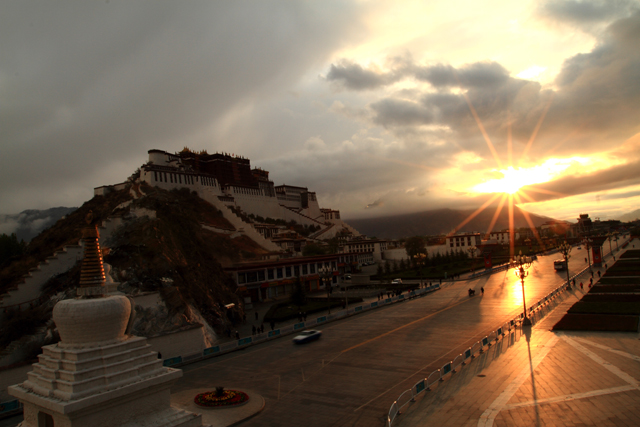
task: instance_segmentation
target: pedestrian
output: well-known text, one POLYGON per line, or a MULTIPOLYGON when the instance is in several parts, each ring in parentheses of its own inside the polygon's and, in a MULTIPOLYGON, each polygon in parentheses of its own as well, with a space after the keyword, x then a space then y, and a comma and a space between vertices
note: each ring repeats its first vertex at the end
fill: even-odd
POLYGON ((601 278, 601 272, 600 271, 596 272, 598 273, 599 278, 601 278))
POLYGON ((252 335, 255 335, 256 333, 256 329, 255 325, 252 325, 252 335))
POLYGON ((583 289, 583 284, 584 283, 580 282, 580 287, 582 291, 583 289))
POLYGON ((271 330, 273 331, 275 328, 275 322, 273 321, 270 322, 271 330))
POLYGON ((576 283, 575 278, 574 278, 572 282, 573 284, 574 287, 576 283))
POLYGON ((590 273, 591 274, 591 278, 595 277, 594 276, 594 274, 592 270, 590 273))
POLYGON ((587 263, 587 259, 585 256, 584 261, 585 259, 585 263, 587 263))
POLYGON ((239 339, 240 337, 238 332, 236 329, 235 334, 236 339, 239 339))
POLYGON ((485 288, 481 287, 481 294, 484 295, 484 289, 485 288))
POLYGON ((605 269, 608 269, 607 263, 605 263, 605 269))

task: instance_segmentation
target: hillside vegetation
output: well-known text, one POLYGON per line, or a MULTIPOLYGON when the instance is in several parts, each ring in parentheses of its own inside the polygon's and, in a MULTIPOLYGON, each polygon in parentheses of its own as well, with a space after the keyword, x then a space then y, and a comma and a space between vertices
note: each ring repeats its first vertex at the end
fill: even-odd
MULTIPOLYGON (((93 198, 32 240, 22 256, 16 257, 3 265, 0 271, 1 291, 17 285, 23 275, 65 245, 79 243, 86 214, 91 210, 97 224, 116 214, 126 220, 102 245, 105 262, 112 266, 111 276, 120 284, 119 289, 129 294, 157 290, 165 303, 170 317, 169 327, 178 327, 204 321, 219 333, 243 316, 244 308, 233 281, 223 270, 223 264, 256 258, 267 252, 246 236, 232 238, 227 234, 208 231, 203 225, 230 230, 234 228, 216 208, 186 189, 167 191, 153 187, 134 187, 93 198), (152 215, 139 217, 132 215, 133 209, 143 209, 155 212, 155 219, 152 215), (234 305, 232 309, 225 308, 229 303, 234 305), (132 192, 138 195, 135 199, 132 192)), ((44 304, 31 310, 38 310, 37 323, 21 330, 25 334, 48 322, 53 302, 61 298, 73 297, 79 281, 79 262, 76 267, 65 273, 52 278, 43 286, 44 304)), ((6 321, 13 319, 18 322, 29 316, 29 309, 19 316, 7 315, 1 329, 11 328, 6 321)), ((16 334, 11 334, 11 339, 17 339, 16 334)))

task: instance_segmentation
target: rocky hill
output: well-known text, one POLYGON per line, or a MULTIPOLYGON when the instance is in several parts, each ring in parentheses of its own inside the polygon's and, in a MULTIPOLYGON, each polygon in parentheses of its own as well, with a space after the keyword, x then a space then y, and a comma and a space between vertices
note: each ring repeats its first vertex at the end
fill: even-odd
POLYGON ((14 215, 4 215, 0 214, 0 230, 4 233, 8 234, 15 233, 18 240, 23 240, 27 242, 32 239, 45 229, 56 223, 61 218, 77 209, 74 207, 57 207, 44 210, 26 210, 14 215))
MULTIPOLYGON (((122 218, 123 222, 102 245, 105 262, 111 265, 113 280, 121 283, 118 289, 128 294, 152 291, 158 291, 166 306, 165 324, 175 328, 194 323, 205 323, 219 333, 243 316, 243 302, 236 292, 236 284, 223 272, 223 264, 257 258, 266 251, 244 235, 233 238, 228 234, 211 231, 217 229, 233 230, 233 226, 214 207, 186 189, 169 191, 133 184, 130 188, 95 197, 44 231, 30 242, 24 255, 4 265, 0 272, 0 294, 18 283, 22 276, 64 245, 78 243, 86 214, 91 210, 97 223, 114 216, 122 218), (135 210, 153 213, 146 216, 134 215, 135 210), (232 309, 225 309, 226 304, 235 304, 232 309)), ((19 312, 7 311, 0 326, 0 350, 23 335, 31 334, 50 322, 50 313, 54 302, 62 298, 73 297, 79 278, 79 265, 63 274, 51 278, 42 288, 43 304, 19 312)), ((138 325, 138 330, 155 330, 148 325, 138 325)))

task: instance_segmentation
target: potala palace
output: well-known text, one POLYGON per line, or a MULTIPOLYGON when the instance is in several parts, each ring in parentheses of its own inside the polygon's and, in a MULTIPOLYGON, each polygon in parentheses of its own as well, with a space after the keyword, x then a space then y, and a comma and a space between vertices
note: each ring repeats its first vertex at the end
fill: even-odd
MULTIPOLYGON (((235 212, 279 220, 294 221, 298 224, 320 228, 311 238, 325 240, 334 237, 342 231, 354 236, 360 235, 357 231, 341 220, 339 210, 320 208, 315 192, 310 191, 305 187, 286 185, 275 186, 269 179, 269 172, 259 168, 251 168, 250 160, 239 156, 219 153, 214 154, 196 153, 186 149, 176 154, 154 149, 149 151, 149 161, 140 168, 140 181, 168 190, 186 188, 196 192, 199 196, 224 212, 231 208, 235 212)), ((276 233, 268 227, 258 225, 253 227, 265 236, 271 237, 276 233)), ((99 195, 125 185, 97 187, 94 194, 99 195)), ((244 224, 245 228, 250 224, 244 224)))

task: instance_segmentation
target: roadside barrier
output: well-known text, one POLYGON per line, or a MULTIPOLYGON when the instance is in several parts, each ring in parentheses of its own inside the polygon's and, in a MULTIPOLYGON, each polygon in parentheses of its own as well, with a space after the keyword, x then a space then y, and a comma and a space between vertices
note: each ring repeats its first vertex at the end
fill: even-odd
MULTIPOLYGON (((520 313, 513 318, 504 323, 468 348, 462 353, 436 371, 431 372, 426 378, 420 380, 409 389, 402 392, 396 401, 392 403, 387 416, 387 427, 391 427, 397 416, 402 414, 404 408, 412 402, 415 402, 415 398, 421 393, 427 391, 431 391, 431 387, 435 384, 445 381, 446 377, 456 373, 473 359, 487 350, 493 345, 511 334, 517 327, 521 325, 524 318, 524 313, 520 313)), ((564 282, 559 286, 541 299, 531 307, 527 309, 527 317, 532 318, 544 307, 551 302, 564 291, 568 289, 568 284, 578 276, 590 269, 586 267, 570 277, 568 282, 564 282)))
POLYGON ((0 419, 12 416, 21 413, 23 409, 23 404, 17 399, 0 403, 0 419))
POLYGON ((183 356, 177 356, 163 360, 163 365, 169 367, 177 367, 205 359, 218 356, 251 346, 259 343, 289 335, 310 327, 327 323, 331 321, 340 319, 373 309, 383 307, 393 303, 404 301, 436 291, 440 289, 440 284, 436 284, 413 291, 393 297, 356 306, 331 314, 322 316, 303 322, 299 322, 249 337, 242 337, 236 340, 211 347, 205 349, 201 352, 183 356))

